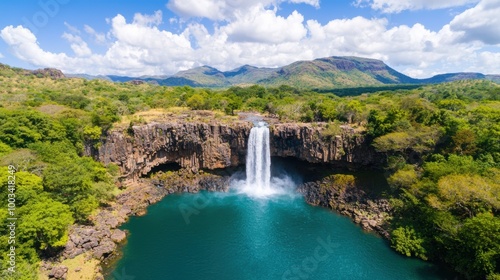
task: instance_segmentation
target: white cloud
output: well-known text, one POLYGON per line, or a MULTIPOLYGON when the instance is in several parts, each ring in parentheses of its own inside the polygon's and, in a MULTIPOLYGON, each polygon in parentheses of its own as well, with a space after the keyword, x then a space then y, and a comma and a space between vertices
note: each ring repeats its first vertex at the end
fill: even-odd
POLYGON ((0 58, 3 58, 4 57, 2 53, 0 53, 0 58))
POLYGON ((18 58, 38 66, 42 66, 63 67, 68 66, 63 63, 69 57, 65 54, 57 54, 46 52, 39 47, 36 37, 30 30, 21 26, 16 27, 10 26, 6 26, 0 33, 0 35, 5 42, 9 45, 14 55, 18 58))
POLYGON ((193 17, 203 17, 214 20, 220 20, 224 19, 226 11, 226 4, 224 1, 208 0, 172 0, 168 2, 167 7, 179 15, 186 18, 193 17))
POLYGON ((64 24, 68 29, 71 33, 76 34, 80 34, 80 30, 77 27, 73 26, 66 22, 64 22, 64 24))
MULTIPOLYGON (((107 33, 108 49, 102 54, 93 53, 79 35, 63 34, 76 54, 71 56, 64 53, 55 53, 44 50, 40 47, 35 36, 27 28, 9 26, 1 30, 0 37, 9 45, 15 57, 39 67, 56 67, 68 73, 113 74, 134 76, 174 74, 179 71, 202 65, 209 65, 222 70, 228 70, 246 64, 269 67, 282 66, 298 60, 305 60, 335 55, 351 55, 381 59, 391 66, 412 76, 427 77, 436 73, 464 71, 475 71, 487 73, 498 72, 500 55, 484 48, 485 44, 479 41, 471 43, 464 40, 464 31, 456 29, 457 20, 472 12, 467 11, 437 32, 429 30, 422 24, 391 26, 387 19, 356 17, 348 19, 337 19, 324 24, 314 20, 304 21, 304 17, 297 10, 286 16, 278 16, 277 8, 269 9, 271 1, 251 1, 240 1, 249 7, 245 13, 233 8, 230 20, 217 22, 213 32, 197 21, 187 21, 178 33, 160 29, 163 14, 157 11, 152 15, 136 14, 130 21, 120 14, 109 20, 110 29, 107 33)), ((223 3, 222 16, 230 1, 205 0, 209 2, 223 3)), ((84 26, 85 32, 93 36, 98 33, 89 26, 84 26)), ((486 2, 482 2, 472 11, 478 11, 486 2)))
POLYGON ((144 26, 156 26, 162 23, 162 14, 161 10, 157 10, 153 15, 145 15, 138 13, 137 12, 134 16, 133 23, 136 24, 144 26))
POLYGON ((239 42, 253 42, 272 43, 297 42, 307 35, 307 30, 302 23, 304 19, 302 15, 296 11, 295 11, 286 18, 276 15, 276 12, 271 10, 266 10, 261 6, 256 6, 242 14, 238 14, 237 18, 238 19, 223 27, 222 31, 226 33, 230 41, 239 42))
POLYGON ((91 27, 88 25, 84 25, 84 31, 92 37, 96 43, 101 44, 105 44, 106 42, 106 37, 104 33, 100 33, 96 31, 91 27))
POLYGON ((360 6, 369 5, 373 9, 382 11, 386 13, 398 13, 405 10, 437 9, 449 8, 453 7, 457 7, 479 2, 479 0, 356 0, 354 3, 355 5, 360 6))
POLYGON ((307 4, 313 6, 317 8, 319 8, 320 4, 320 1, 318 0, 289 0, 288 2, 297 4, 302 3, 307 4))
POLYGON ((72 44, 70 45, 76 56, 81 57, 87 56, 91 55, 92 52, 88 46, 86 42, 84 42, 80 36, 74 35, 67 33, 63 33, 62 37, 72 44))
POLYGON ((288 2, 297 4, 300 3, 308 4, 318 8, 320 4, 318 0, 170 0, 167 4, 167 8, 168 8, 180 16, 185 18, 198 17, 221 21, 231 21, 239 14, 244 13, 253 7, 260 6, 267 8, 271 6, 275 8, 282 2, 288 2))
POLYGON ((490 45, 500 44, 500 1, 496 0, 482 0, 478 5, 460 14, 453 19, 450 24, 452 30, 461 33, 461 41, 480 41, 486 44, 492 44, 490 45))

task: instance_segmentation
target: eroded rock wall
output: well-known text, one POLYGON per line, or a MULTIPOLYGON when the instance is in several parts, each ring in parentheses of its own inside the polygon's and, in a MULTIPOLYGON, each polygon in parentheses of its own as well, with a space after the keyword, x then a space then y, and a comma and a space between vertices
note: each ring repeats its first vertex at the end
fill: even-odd
MULTIPOLYGON (((245 163, 248 137, 252 126, 252 122, 236 121, 229 124, 173 121, 159 123, 157 122, 136 126, 126 130, 116 130, 109 132, 98 149, 87 147, 87 154, 106 164, 115 162, 120 168, 124 179, 135 180, 148 173, 156 166, 162 164, 176 162, 183 168, 195 172, 201 169, 212 170, 237 166, 245 163)), ((316 124, 279 123, 271 125, 270 143, 272 156, 287 157, 292 157, 312 163, 322 163, 360 165, 376 164, 378 160, 375 152, 366 141, 364 136, 347 127, 343 127, 340 135, 327 138, 322 136, 323 124, 316 124)))
POLYGON ((283 123, 273 125, 271 133, 271 153, 273 156, 286 157, 292 157, 312 163, 335 163, 359 165, 370 165, 378 162, 379 158, 377 158, 375 151, 367 142, 365 137, 360 133, 356 132, 348 126, 342 126, 340 135, 328 137, 321 136, 324 129, 324 124, 296 123, 283 123))

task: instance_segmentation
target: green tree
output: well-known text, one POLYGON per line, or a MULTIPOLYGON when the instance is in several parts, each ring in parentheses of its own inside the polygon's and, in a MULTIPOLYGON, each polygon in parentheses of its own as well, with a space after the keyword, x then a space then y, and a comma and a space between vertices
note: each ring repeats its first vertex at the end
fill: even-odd
POLYGON ((42 196, 35 201, 24 206, 19 209, 19 214, 21 217, 19 225, 19 239, 24 242, 30 241, 35 243, 35 247, 39 249, 44 250, 51 248, 61 247, 66 244, 68 236, 68 228, 74 221, 68 206, 44 196, 42 196))
POLYGON ((452 152, 461 155, 474 155, 477 150, 476 143, 476 137, 474 132, 468 129, 459 129, 452 138, 451 149, 452 152))
POLYGON ((21 148, 26 147, 30 144, 39 141, 47 141, 51 142, 61 140, 65 138, 65 130, 61 125, 48 117, 36 111, 26 110, 8 111, 4 109, 0 109, 0 142, 2 142, 13 148, 21 148))
POLYGON ((454 174, 442 177, 437 184, 439 198, 442 200, 435 205, 435 206, 441 209, 455 209, 460 212, 464 213, 471 217, 476 213, 490 209, 488 208, 500 209, 500 184, 494 182, 478 175, 470 175, 454 174))
POLYGON ((382 152, 397 151, 402 152, 412 147, 413 137, 406 132, 394 132, 383 136, 379 137, 374 141, 373 145, 377 151, 382 152))
POLYGON ((409 227, 400 227, 391 232, 391 239, 392 247, 398 252, 404 255, 409 257, 413 256, 421 258, 425 260, 427 259, 426 252, 425 248, 423 247, 424 239, 417 234, 413 228, 409 227))
POLYGON ((187 99, 186 103, 189 108, 195 110, 199 110, 206 109, 206 101, 205 97, 200 94, 196 93, 187 99))
POLYGON ((409 188, 419 180, 418 175, 413 166, 409 165, 404 168, 399 170, 398 170, 388 178, 388 182, 391 187, 395 189, 404 188, 409 188))
POLYGON ((450 258, 460 272, 471 278, 483 278, 487 275, 492 275, 495 273, 500 273, 500 219, 489 213, 482 213, 466 221, 460 229, 458 233, 458 241, 451 252, 450 258))
POLYGON ((50 165, 44 172, 44 178, 43 180, 44 190, 53 194, 53 198, 70 206, 76 220, 82 222, 86 221, 87 217, 97 206, 95 199, 90 199, 93 188, 92 186, 92 182, 87 175, 87 171, 81 166, 75 163, 65 164, 67 165, 50 165), (87 205, 84 203, 90 203, 87 205))
MULTIPOLYGON (((35 175, 25 171, 19 171, 15 173, 15 183, 16 189, 15 193, 16 197, 16 206, 19 207, 28 203, 30 200, 35 198, 43 191, 42 180, 41 178, 35 175)), ((9 193, 7 189, 8 185, 9 177, 8 169, 5 165, 4 167, 0 167, 0 197, 1 201, 7 201, 7 194, 9 193)))
POLYGON ((6 144, 2 142, 0 142, 0 157, 1 157, 6 154, 7 154, 13 150, 6 144))

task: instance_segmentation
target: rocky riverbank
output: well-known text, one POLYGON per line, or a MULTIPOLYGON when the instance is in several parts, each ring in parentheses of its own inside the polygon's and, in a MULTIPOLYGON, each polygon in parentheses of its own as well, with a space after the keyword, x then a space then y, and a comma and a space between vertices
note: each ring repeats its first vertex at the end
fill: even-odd
MULTIPOLYGON (((133 215, 139 216, 145 214, 148 206, 159 201, 166 195, 177 192, 188 192, 195 193, 201 190, 228 192, 230 180, 230 174, 235 170, 220 170, 208 173, 203 171, 194 172, 190 170, 182 169, 177 171, 158 172, 151 178, 144 178, 128 184, 109 206, 100 210, 92 219, 92 225, 76 225, 71 228, 66 246, 58 257, 44 262, 41 269, 49 279, 103 279, 101 263, 105 262, 114 255, 118 247, 126 238, 126 232, 117 228, 133 215), (73 260, 80 260, 80 265, 72 267, 69 263, 73 260)), ((355 175, 345 174, 328 174, 322 178, 309 181, 299 185, 297 191, 303 195, 308 203, 315 205, 329 208, 349 217, 366 230, 372 230, 389 239, 387 230, 391 209, 388 201, 370 191, 371 186, 366 184, 355 175)), ((325 169, 331 171, 331 167, 321 166, 318 170, 324 173, 325 169)), ((309 170, 315 169, 314 165, 310 165, 309 170)))
MULTIPOLYGON (((229 187, 229 176, 235 168, 244 164, 246 159, 247 141, 252 125, 248 120, 236 120, 228 123, 212 121, 187 120, 180 118, 138 125, 131 125, 127 128, 118 128, 108 133, 99 144, 90 143, 86 147, 86 154, 106 164, 113 163, 119 166, 122 175, 119 183, 122 189, 114 201, 94 215, 90 225, 75 225, 71 228, 66 246, 58 257, 44 262, 41 269, 49 278, 62 279, 103 279, 100 263, 114 254, 118 245, 125 240, 127 233, 117 228, 132 215, 144 215, 148 206, 161 200, 164 196, 174 192, 227 191, 229 187), (146 175, 162 170, 152 179, 142 179, 146 175), (77 259, 80 266, 72 267, 65 264, 77 259)), ((326 124, 303 124, 270 122, 270 145, 271 155, 286 159, 299 160, 314 172, 318 165, 327 166, 330 171, 334 167, 339 167, 356 170, 379 165, 383 158, 370 146, 363 134, 347 126, 339 126, 338 135, 325 135, 326 124)), ((308 181, 300 186, 298 190, 310 204, 327 207, 350 217, 367 230, 373 230, 388 238, 386 227, 391 209, 387 200, 374 196, 361 187, 358 181, 350 175, 335 174, 308 181)))
POLYGON ((101 262, 112 256, 116 252, 118 245, 126 240, 126 232, 117 228, 131 216, 138 216, 146 214, 147 207, 159 201, 168 194, 176 192, 189 192, 194 193, 201 190, 216 191, 227 191, 229 187, 229 175, 199 172, 195 173, 187 170, 180 170, 175 172, 168 172, 168 176, 161 176, 157 179, 139 179, 133 183, 129 183, 109 206, 100 210, 91 219, 92 225, 75 225, 70 228, 68 240, 64 249, 57 257, 43 262, 41 266, 42 275, 46 275, 48 279, 103 279, 101 262), (81 259, 80 264, 73 268, 68 264, 74 259, 81 259))
POLYGON ((388 230, 390 216, 392 209, 388 200, 374 193, 370 189, 360 183, 354 175, 344 174, 333 174, 325 177, 319 180, 305 183, 299 186, 298 192, 302 193, 309 204, 330 208, 343 215, 350 217, 355 223, 360 225, 364 229, 370 231, 374 231, 386 238, 390 238, 388 230))

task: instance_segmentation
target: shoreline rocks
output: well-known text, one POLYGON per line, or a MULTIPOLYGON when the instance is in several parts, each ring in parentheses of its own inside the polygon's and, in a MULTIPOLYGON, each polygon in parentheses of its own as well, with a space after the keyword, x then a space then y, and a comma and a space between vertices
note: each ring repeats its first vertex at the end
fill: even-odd
POLYGON ((319 180, 305 183, 299 186, 298 192, 304 195, 307 202, 312 205, 329 208, 345 216, 350 217, 352 221, 361 226, 364 230, 376 232, 386 239, 390 239, 388 228, 388 223, 391 217, 392 208, 388 200, 377 195, 369 192, 357 183, 354 175, 338 174, 333 174, 325 177, 319 180))
MULTIPOLYGON (((227 191, 229 186, 229 176, 210 174, 192 174, 188 171, 182 170, 171 177, 175 179, 163 183, 169 187, 157 187, 155 180, 145 179, 141 179, 129 185, 123 192, 116 196, 116 200, 108 207, 100 210, 92 219, 93 225, 74 225, 70 228, 68 240, 63 250, 55 260, 47 260, 42 263, 42 268, 50 278, 59 279, 65 279, 68 269, 58 264, 66 259, 72 259, 85 253, 87 261, 92 258, 100 261, 101 263, 115 253, 119 245, 126 240, 126 232, 117 228, 122 224, 126 222, 129 216, 139 216, 145 214, 149 205, 156 203, 170 193, 179 192, 197 192, 201 190, 216 191, 227 191), (185 178, 186 174, 191 174, 189 178, 185 178)), ((99 267, 94 279, 103 279, 101 272, 103 268, 99 267)))
MULTIPOLYGON (((247 140, 252 124, 247 121, 236 121, 229 124, 198 122, 187 122, 180 120, 173 120, 168 122, 153 122, 142 125, 132 126, 127 129, 110 131, 102 140, 100 145, 86 145, 84 153, 105 164, 113 163, 119 165, 121 175, 119 186, 124 188, 108 206, 100 210, 91 220, 93 225, 75 225, 70 228, 68 243, 55 262, 45 261, 42 267, 51 273, 62 260, 74 258, 83 254, 90 259, 97 259, 102 263, 116 252, 118 245, 126 240, 126 232, 117 228, 131 216, 145 215, 148 206, 159 201, 168 194, 186 192, 195 193, 201 190, 228 192, 231 172, 246 161, 247 140), (173 164, 181 169, 176 171, 159 172, 153 179, 140 179, 164 164, 173 164)), ((369 144, 364 135, 346 126, 341 128, 341 134, 334 137, 323 137, 324 124, 291 124, 275 123, 270 126, 270 143, 271 155, 289 159, 293 158, 308 163, 332 167, 355 168, 376 166, 384 160, 369 144)), ((298 192, 303 194, 308 203, 330 208, 351 218, 367 230, 374 230, 384 237, 389 238, 386 226, 391 208, 387 200, 369 195, 352 180, 333 175, 307 182, 298 187, 298 192)), ((98 271, 94 279, 103 279, 102 267, 98 266, 98 271)), ((56 269, 58 277, 64 269, 56 269)))
MULTIPOLYGON (((59 279, 66 279, 61 266, 57 264, 65 259, 72 259, 82 254, 88 259, 97 259, 102 264, 110 258, 114 257, 119 244, 125 241, 127 233, 117 228, 127 220, 129 216, 137 216, 144 215, 148 206, 159 201, 167 195, 173 193, 188 192, 195 193, 201 190, 226 192, 229 188, 230 179, 229 174, 195 173, 185 170, 180 170, 176 172, 168 172, 168 176, 164 176, 160 173, 152 179, 141 179, 130 185, 117 196, 115 202, 95 215, 93 219, 94 225, 75 225, 70 230, 68 242, 56 262, 46 262, 43 266, 52 278, 59 279)), ((387 200, 375 197, 365 191, 355 183, 352 175, 335 174, 327 176, 321 179, 304 183, 298 186, 297 191, 303 195, 308 203, 332 209, 343 215, 347 216, 366 230, 371 230, 386 238, 390 238, 386 228, 391 209, 387 200)), ((94 279, 104 279, 102 275, 102 267, 99 265, 94 279)))

